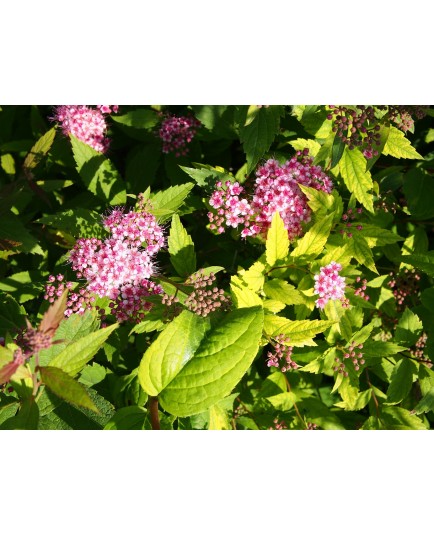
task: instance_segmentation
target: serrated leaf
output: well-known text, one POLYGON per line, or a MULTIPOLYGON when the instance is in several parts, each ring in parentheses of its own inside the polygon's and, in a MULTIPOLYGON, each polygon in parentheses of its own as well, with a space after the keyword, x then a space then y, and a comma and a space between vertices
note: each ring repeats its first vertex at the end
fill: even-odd
POLYGON ((152 396, 157 396, 179 373, 193 357, 209 327, 209 320, 199 316, 185 310, 170 323, 151 345, 145 353, 140 364, 138 374, 139 380, 145 392, 152 396))
POLYGON ((411 389, 413 381, 413 374, 417 372, 417 369, 410 359, 404 358, 396 364, 392 373, 390 384, 387 391, 387 404, 398 404, 408 395, 411 389))
POLYGON ((325 214, 335 205, 336 201, 334 196, 323 191, 300 184, 298 186, 306 196, 308 200, 308 205, 312 210, 316 217, 317 221, 319 220, 321 214, 325 214))
POLYGON ((149 109, 140 108, 132 110, 122 115, 112 115, 111 119, 115 122, 125 126, 134 128, 139 129, 153 129, 160 121, 158 114, 154 111, 149 109))
POLYGON ((33 398, 26 398, 21 403, 20 409, 15 416, 5 420, 0 426, 0 430, 36 430, 38 426, 39 416, 39 408, 33 398))
POLYGON ((306 304, 306 299, 302 293, 296 289, 286 281, 279 279, 271 279, 264 284, 264 291, 267 296, 275 300, 282 302, 287 305, 306 304))
POLYGON ((403 408, 396 406, 386 407, 388 406, 383 406, 381 414, 381 417, 387 429, 392 430, 424 430, 428 427, 423 423, 421 419, 414 415, 409 411, 403 408))
POLYGON ((85 185, 89 190, 104 201, 114 205, 126 203, 126 193, 125 184, 118 172, 110 160, 90 146, 71 135, 71 141, 74 159, 77 166, 77 170, 85 185))
POLYGON ((299 138, 288 143, 297 151, 302 151, 306 148, 309 149, 309 156, 315 157, 322 146, 316 140, 310 139, 305 139, 299 138))
POLYGON ((410 141, 406 138, 404 132, 403 132, 395 127, 391 126, 388 138, 383 150, 383 154, 392 156, 397 158, 418 159, 424 159, 412 146, 410 141))
POLYGON ((169 219, 182 205, 194 186, 194 183, 185 183, 185 184, 173 186, 157 193, 151 197, 152 205, 152 213, 162 221, 169 219))
POLYGON ((168 242, 168 248, 170 255, 170 260, 176 271, 181 277, 186 277, 191 274, 196 270, 196 257, 194 249, 194 244, 192 239, 183 226, 178 215, 174 214, 172 217, 172 222, 168 242))
POLYGON ((114 324, 105 328, 101 329, 86 336, 69 345, 49 362, 50 367, 58 367, 71 376, 76 376, 98 351, 110 335, 120 325, 114 324))
POLYGON ((92 365, 86 365, 81 372, 79 380, 81 384, 91 387, 101 382, 105 378, 107 374, 107 370, 103 366, 96 363, 92 363, 92 365))
POLYGON ((48 367, 39 367, 42 382, 57 396, 65 400, 66 402, 86 408, 96 413, 100 413, 82 385, 65 372, 59 368, 48 366, 48 367))
POLYGON ((395 340, 400 343, 409 347, 416 343, 423 329, 423 325, 421 321, 418 316, 409 309, 407 307, 399 320, 399 321, 395 331, 395 340))
POLYGON ((295 257, 303 257, 307 260, 313 260, 321 253, 325 245, 330 234, 333 222, 334 214, 329 214, 329 215, 319 220, 297 241, 297 245, 291 254, 295 257))
POLYGON ((369 192, 373 187, 373 183, 370 172, 366 170, 366 160, 362 153, 356 148, 352 150, 346 147, 339 163, 339 169, 342 177, 348 189, 367 210, 372 213, 374 212, 373 205, 373 196, 369 192))
POLYGON ((357 234, 356 232, 350 240, 348 247, 348 250, 357 261, 365 266, 370 270, 378 274, 378 271, 375 265, 371 248, 369 247, 367 242, 365 238, 357 234))
POLYGON ((258 110, 252 122, 245 126, 241 130, 240 137, 247 160, 247 175, 251 172, 259 161, 269 149, 279 131, 281 117, 284 113, 284 107, 273 105, 268 107, 263 107, 258 110))
POLYGON ((419 402, 411 413, 418 415, 422 413, 426 413, 430 411, 434 411, 434 385, 423 397, 419 402))
POLYGON ((284 223, 279 213, 275 212, 273 215, 270 227, 268 231, 266 243, 266 258, 268 265, 272 267, 280 260, 284 260, 288 254, 289 250, 289 242, 288 233, 285 228, 284 223))
POLYGON ((401 257, 402 262, 409 264, 423 271, 430 276, 434 277, 434 251, 430 251, 425 254, 420 254, 406 255, 401 257))
POLYGON ((242 286, 242 284, 237 284, 236 281, 237 276, 233 276, 230 286, 232 298, 237 308, 249 307, 257 305, 262 306, 262 301, 260 297, 252 290, 247 287, 242 286))
POLYGON ((364 344, 362 352, 363 352, 365 358, 379 358, 391 356, 396 356, 400 352, 407 350, 407 347, 399 345, 393 342, 379 341, 375 341, 369 338, 364 344))
POLYGON ((256 292, 262 290, 264 283, 265 278, 264 275, 266 267, 261 261, 257 261, 247 270, 242 269, 238 271, 238 275, 247 286, 252 290, 256 292))
POLYGON ((53 126, 53 128, 46 132, 35 144, 27 155, 25 159, 23 164, 23 168, 30 170, 34 169, 48 152, 52 145, 56 134, 56 130, 53 126))
POLYGON ((318 333, 322 333, 336 323, 334 321, 314 320, 297 320, 293 321, 282 317, 270 315, 265 315, 264 324, 264 330, 268 335, 273 336, 280 334, 288 335, 290 338, 290 343, 295 345, 310 339, 318 333))
POLYGON ((105 238, 107 234, 102 225, 101 220, 101 215, 94 211, 80 207, 54 214, 41 217, 35 222, 47 225, 52 228, 64 231, 76 238, 105 238))
POLYGON ((178 416, 187 416, 202 412, 230 394, 249 368, 258 351, 263 328, 263 311, 261 307, 252 307, 233 311, 226 315, 220 323, 207 334, 194 356, 166 388, 161 393, 159 399, 162 406, 168 412, 178 416))
POLYGON ((382 246, 395 243, 404 240, 402 237, 392 231, 378 227, 374 225, 363 223, 362 229, 357 231, 357 235, 363 237, 367 243, 370 248, 377 246, 382 246))
POLYGON ((229 180, 229 181, 234 182, 234 177, 225 171, 221 171, 212 166, 198 163, 192 163, 197 167, 193 168, 184 166, 178 166, 186 173, 195 181, 198 186, 205 188, 214 188, 217 181, 222 181, 223 183, 229 180))
POLYGON ((149 419, 148 413, 146 409, 138 406, 131 406, 129 407, 124 407, 118 410, 105 425, 104 430, 143 430, 152 428, 149 419))

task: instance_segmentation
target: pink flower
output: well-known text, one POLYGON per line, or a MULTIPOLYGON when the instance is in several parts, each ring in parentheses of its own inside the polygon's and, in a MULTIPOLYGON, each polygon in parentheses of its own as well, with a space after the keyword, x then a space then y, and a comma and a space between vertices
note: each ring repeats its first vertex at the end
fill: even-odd
POLYGON ((303 235, 302 224, 311 221, 311 210, 307 203, 307 199, 299 187, 300 184, 330 193, 333 187, 331 179, 322 171, 321 167, 313 165, 313 161, 304 153, 298 152, 295 157, 283 164, 271 159, 258 169, 256 173, 256 184, 252 194, 252 201, 239 197, 246 192, 243 187, 237 182, 232 183, 228 181, 223 185, 220 181, 216 183, 216 189, 212 194, 209 201, 212 208, 217 209, 217 213, 210 212, 208 216, 211 222, 210 229, 224 232, 223 224, 232 227, 243 226, 240 236, 245 237, 260 234, 265 235, 271 223, 273 214, 278 211, 284 222, 290 239, 303 235))
POLYGON ((329 300, 345 300, 344 292, 346 287, 345 281, 345 277, 339 276, 338 273, 342 270, 342 266, 334 261, 333 260, 330 264, 320 269, 320 273, 314 276, 315 284, 314 289, 314 293, 319 295, 319 299, 316 302, 316 306, 321 309, 323 309, 329 300))
POLYGON ((99 109, 93 109, 84 105, 62 105, 55 108, 55 114, 52 119, 60 123, 63 132, 67 137, 71 134, 97 151, 103 153, 106 151, 109 145, 109 139, 105 137, 107 126, 103 112, 99 109))
POLYGON ((159 136, 163 143, 163 152, 166 153, 173 152, 177 157, 188 153, 187 145, 192 141, 197 131, 201 124, 198 120, 191 116, 178 116, 168 115, 162 122, 159 131, 159 136))

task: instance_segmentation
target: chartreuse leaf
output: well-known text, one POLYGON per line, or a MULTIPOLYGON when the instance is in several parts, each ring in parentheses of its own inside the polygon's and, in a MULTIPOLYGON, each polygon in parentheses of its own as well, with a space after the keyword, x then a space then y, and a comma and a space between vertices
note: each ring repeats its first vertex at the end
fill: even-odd
POLYGON ((315 157, 322 146, 316 140, 310 139, 305 139, 299 138, 288 143, 297 151, 302 151, 306 148, 309 149, 309 156, 315 157))
POLYGON ((191 237, 187 232, 183 226, 178 215, 174 214, 172 217, 172 222, 168 242, 168 248, 170 255, 170 260, 176 271, 181 277, 186 277, 191 274, 196 270, 196 258, 193 241, 191 237))
POLYGON ((30 170, 35 168, 50 149, 53 143, 57 129, 53 128, 46 132, 35 144, 27 155, 25 159, 23 164, 23 168, 30 170))
POLYGON ((293 321, 285 318, 274 315, 265 315, 264 324, 264 330, 268 335, 273 336, 280 334, 289 335, 291 344, 296 345, 308 341, 317 334, 323 332, 336 323, 334 321, 314 320, 297 320, 293 321))
POLYGON ((189 311, 184 310, 181 314, 174 319, 155 340, 144 354, 139 367, 138 375, 140 383, 145 391, 152 396, 156 396, 168 385, 193 357, 209 327, 209 320, 199 316, 189 311))
POLYGON ((160 394, 159 400, 163 408, 171 414, 179 416, 188 416, 204 411, 218 402, 230 393, 244 375, 252 363, 258 351, 263 327, 263 311, 260 306, 234 310, 224 317, 222 321, 209 332, 203 340, 194 356, 160 394))
POLYGON ((413 374, 417 373, 417 366, 409 359, 403 358, 396 364, 392 373, 391 380, 387 393, 387 404, 398 404, 408 395, 411 389, 413 381, 413 374))
POLYGON ((388 244, 392 244, 403 240, 403 238, 392 231, 385 229, 369 224, 363 223, 362 229, 357 231, 357 235, 363 237, 366 241, 369 247, 371 248, 375 246, 383 246, 388 244))
POLYGON ((39 368, 42 382, 57 396, 68 402, 88 409, 97 413, 99 412, 95 405, 85 390, 83 386, 75 380, 68 374, 59 368, 50 366, 39 368))
POLYGON ((264 283, 265 278, 264 275, 266 267, 261 261, 257 261, 247 270, 242 269, 238 271, 238 275, 247 286, 250 289, 256 292, 262 290, 264 283))
POLYGON ((264 291, 267 297, 268 297, 281 302, 288 305, 306 304, 306 299, 302 293, 293 286, 286 281, 279 279, 271 279, 264 284, 264 291))
POLYGON ((284 107, 273 105, 268 107, 263 107, 258 110, 252 121, 241 129, 240 137, 247 160, 247 175, 253 170, 259 160, 267 152, 279 131, 281 117, 284 113, 284 107))
POLYGON ((271 225, 268 231, 266 243, 266 260, 269 266, 273 266, 280 260, 284 260, 288 254, 289 248, 289 242, 288 233, 285 228, 284 223, 279 213, 275 212, 272 218, 271 225))
POLYGON ((111 118, 115 122, 125 126, 134 128, 139 129, 152 129, 159 123, 160 119, 158 115, 155 111, 148 109, 140 108, 138 109, 132 110, 122 115, 112 115, 111 118))
POLYGON ((119 326, 117 323, 89 334, 81 338, 69 345, 52 359, 48 364, 52 367, 58 367, 71 376, 76 376, 98 351, 110 335, 119 326))
POLYGON ((370 270, 378 274, 378 271, 375 265, 371 248, 369 246, 365 238, 357 233, 356 232, 348 243, 348 250, 357 261, 365 266, 370 270))
POLYGON ((237 308, 249 307, 253 306, 258 305, 262 306, 263 303, 260 297, 254 291, 247 287, 242 284, 242 282, 238 276, 232 276, 230 285, 232 298, 237 308))
POLYGON ((381 413, 381 418, 386 428, 392 430, 422 430, 427 429, 427 427, 420 418, 403 408, 398 406, 383 406, 381 413))
POLYGON ((152 213, 160 219, 160 221, 164 221, 170 218, 182 205, 194 186, 194 183, 185 183, 185 184, 173 186, 165 190, 159 192, 152 196, 151 200, 152 206, 152 213))
POLYGON ((112 162, 101 153, 97 151, 71 134, 71 141, 74 159, 76 163, 78 172, 87 188, 101 199, 113 205, 126 203, 126 193, 125 184, 112 162))
POLYGON ((373 183, 370 172, 366 170, 366 160, 362 153, 355 147, 352 151, 346 146, 339 164, 339 169, 343 179, 348 189, 367 210, 373 213, 373 196, 369 192, 373 187, 373 183))
POLYGON ((217 404, 209 407, 209 421, 208 430, 228 430, 232 429, 229 419, 227 411, 217 404))
POLYGON ((321 214, 325 214, 333 208, 336 203, 336 199, 334 196, 323 191, 300 184, 298 186, 306 196, 308 200, 308 205, 312 210, 316 217, 317 221, 320 219, 321 214))
POLYGON ((39 354, 39 361, 42 366, 48 365, 53 358, 60 353, 67 347, 80 339, 98 329, 100 323, 96 311, 85 311, 83 315, 77 314, 73 314, 61 322, 57 330, 53 339, 56 343, 50 347, 41 351, 39 354))
POLYGON ((210 187, 214 188, 217 181, 222 181, 223 183, 227 181, 234 181, 234 177, 227 172, 222 168, 216 168, 209 165, 197 163, 192 163, 197 167, 193 168, 182 166, 179 167, 186 173, 201 187, 210 187))
POLYGON ((303 257, 307 260, 313 260, 321 253, 325 245, 330 234, 331 228, 332 227, 334 214, 332 213, 316 222, 313 227, 306 232, 302 238, 298 239, 296 248, 292 252, 292 256, 297 257, 303 257))
POLYGON ((397 158, 418 159, 423 159, 423 157, 412 147, 411 143, 405 136, 404 132, 395 127, 391 126, 390 129, 388 138, 383 150, 383 155, 389 155, 397 158))
POLYGON ((54 214, 44 216, 35 221, 38 223, 45 224, 55 229, 66 232, 76 238, 104 238, 108 235, 101 225, 101 216, 97 212, 81 207, 76 208, 54 214))

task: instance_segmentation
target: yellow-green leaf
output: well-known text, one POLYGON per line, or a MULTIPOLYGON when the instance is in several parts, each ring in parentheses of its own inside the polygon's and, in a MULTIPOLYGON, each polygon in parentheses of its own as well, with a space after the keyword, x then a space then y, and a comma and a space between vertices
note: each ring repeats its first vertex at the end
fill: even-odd
POLYGON ((339 163, 339 169, 342 177, 349 191, 354 194, 354 195, 359 202, 364 205, 366 209, 373 213, 373 196, 369 192, 373 187, 373 183, 371 175, 369 171, 366 171, 366 160, 362 153, 356 148, 352 150, 346 147, 339 163))
POLYGON ((275 212, 272 218, 271 226, 268 231, 266 245, 266 259, 269 266, 273 266, 280 260, 284 260, 288 254, 289 248, 289 242, 288 233, 285 228, 284 223, 279 213, 275 212))
POLYGON ((424 159, 414 148, 409 140, 405 136, 404 132, 392 126, 390 130, 388 138, 383 150, 383 154, 392 156, 397 158, 416 159, 424 159))

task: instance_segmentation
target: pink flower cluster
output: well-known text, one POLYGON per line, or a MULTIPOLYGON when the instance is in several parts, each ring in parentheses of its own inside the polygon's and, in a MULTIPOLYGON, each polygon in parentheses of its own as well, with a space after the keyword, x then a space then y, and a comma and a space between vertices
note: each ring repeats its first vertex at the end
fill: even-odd
POLYGON ((348 347, 343 350, 343 362, 337 355, 335 359, 336 366, 332 369, 339 374, 341 374, 347 378, 349 374, 346 369, 346 365, 345 360, 351 360, 354 366, 355 371, 359 371, 361 365, 365 364, 364 354, 359 350, 363 350, 363 344, 357 344, 353 340, 348 347))
POLYGON ((122 322, 128 320, 140 321, 144 316, 144 311, 149 310, 152 305, 145 300, 149 295, 162 293, 162 288, 149 280, 155 270, 153 257, 165 243, 163 231, 152 214, 141 212, 131 212, 125 213, 123 209, 115 208, 110 215, 103 219, 103 224, 111 232, 111 237, 104 240, 94 238, 78 239, 68 258, 77 276, 87 279, 87 291, 95 294, 101 298, 107 297, 111 300, 109 307, 112 314, 116 316, 117 321, 122 322))
POLYGON ((320 269, 320 273, 314 276, 315 283, 314 288, 314 293, 319 295, 319 299, 316 302, 316 306, 321 309, 323 309, 329 300, 341 300, 345 306, 346 304, 344 292, 346 287, 345 281, 345 277, 339 276, 339 271, 342 271, 342 266, 334 261, 320 269))
POLYGON ((109 139, 105 137, 107 126, 104 114, 118 111, 118 106, 112 105, 100 105, 95 108, 91 108, 85 105, 62 105, 55 108, 55 114, 52 119, 60 123, 63 132, 67 137, 71 134, 97 151, 103 153, 106 151, 109 145, 109 139))
POLYGON ((159 131, 159 136, 163 143, 162 149, 164 153, 174 152, 176 157, 188 154, 188 149, 187 145, 192 141, 197 131, 201 124, 197 119, 191 116, 179 116, 168 115, 162 122, 159 131))
POLYGON ((237 228, 239 224, 243 226, 241 233, 243 237, 251 236, 260 234, 265 235, 271 223, 273 214, 278 211, 283 220, 290 239, 301 236, 303 232, 302 224, 311 221, 311 210, 307 203, 307 199, 298 185, 303 185, 330 193, 333 187, 332 181, 322 170, 320 166, 314 166, 312 158, 308 157, 307 148, 303 153, 299 151, 292 159, 281 165, 277 160, 270 159, 256 171, 256 180, 251 202, 239 196, 246 191, 238 182, 217 182, 216 189, 211 196, 209 202, 214 211, 208 213, 210 228, 220 234, 224 232, 224 226, 237 228))
POLYGON ((44 299, 52 303, 56 300, 54 299, 61 297, 66 288, 68 291, 67 307, 64 314, 68 317, 74 313, 82 314, 87 310, 92 308, 95 298, 86 288, 82 288, 75 292, 71 291, 74 283, 65 281, 63 275, 59 274, 57 276, 51 275, 48 278, 48 282, 45 288, 45 292, 44 299))

